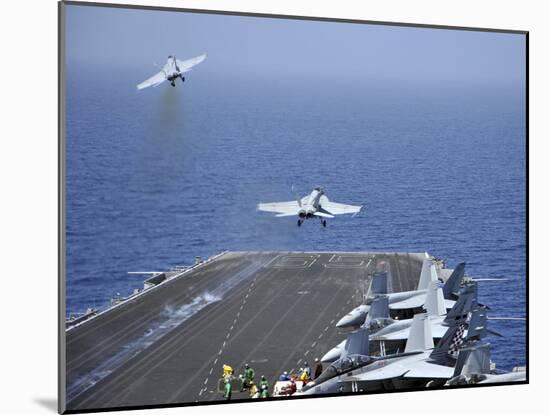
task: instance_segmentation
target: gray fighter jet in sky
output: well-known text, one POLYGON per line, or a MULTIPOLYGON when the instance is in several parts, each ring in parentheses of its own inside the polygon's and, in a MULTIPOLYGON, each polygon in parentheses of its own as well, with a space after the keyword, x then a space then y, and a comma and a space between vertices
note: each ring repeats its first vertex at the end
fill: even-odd
POLYGON ((202 62, 206 58, 206 54, 198 56, 184 61, 178 60, 175 56, 169 55, 166 64, 160 69, 162 70, 143 82, 137 85, 137 89, 140 90, 149 87, 155 87, 161 84, 165 81, 169 81, 174 88, 175 86, 175 81, 179 78, 183 83, 185 80, 183 73, 190 71, 192 67, 202 62))
POLYGON ((276 217, 298 216, 297 226, 301 226, 306 219, 319 218, 323 227, 326 227, 326 218, 334 218, 334 216, 344 214, 351 214, 355 215, 360 212, 362 206, 350 205, 332 202, 328 198, 320 187, 316 187, 310 194, 301 198, 297 197, 295 201, 264 203, 259 203, 256 210, 273 213, 276 213, 276 217))

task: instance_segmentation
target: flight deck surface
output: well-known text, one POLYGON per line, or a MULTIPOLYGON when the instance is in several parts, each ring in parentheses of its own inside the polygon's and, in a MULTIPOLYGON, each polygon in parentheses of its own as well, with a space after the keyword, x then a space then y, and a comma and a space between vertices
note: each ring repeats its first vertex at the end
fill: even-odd
MULTIPOLYGON (((217 388, 223 364, 230 365, 240 374, 246 362, 255 369, 257 379, 264 374, 272 386, 282 371, 298 370, 306 361, 312 364, 315 357, 320 357, 346 337, 346 332, 335 328, 337 320, 360 303, 369 282, 370 275, 384 262, 389 265, 390 290, 396 292, 416 289, 424 254, 355 252, 351 253, 313 252, 228 252, 177 276, 67 331, 67 410, 198 402, 223 399, 217 388)), ((234 390, 233 399, 246 398, 246 394, 234 390)))

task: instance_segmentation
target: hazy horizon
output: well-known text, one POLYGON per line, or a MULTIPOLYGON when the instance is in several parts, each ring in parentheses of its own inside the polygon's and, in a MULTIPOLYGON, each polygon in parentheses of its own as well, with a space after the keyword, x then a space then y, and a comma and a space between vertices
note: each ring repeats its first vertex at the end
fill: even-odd
POLYGON ((204 53, 209 57, 193 75, 207 79, 244 78, 257 79, 346 82, 374 83, 388 81, 412 85, 446 85, 525 86, 525 37, 521 34, 422 28, 397 26, 204 14, 68 5, 66 9, 66 61, 69 71, 86 67, 95 72, 91 75, 109 74, 109 70, 127 74, 130 81, 140 81, 157 72, 154 63, 162 65, 170 53, 183 60, 204 53))

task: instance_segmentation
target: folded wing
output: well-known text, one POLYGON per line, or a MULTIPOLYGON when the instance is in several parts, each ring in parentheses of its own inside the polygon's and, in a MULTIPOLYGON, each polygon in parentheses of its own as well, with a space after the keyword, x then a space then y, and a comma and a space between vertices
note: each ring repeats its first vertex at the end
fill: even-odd
POLYGON ((356 214, 360 212, 362 206, 350 205, 333 202, 330 201, 326 196, 322 196, 319 201, 320 205, 324 210, 333 215, 350 214, 356 214))
POLYGON ((137 89, 140 90, 151 86, 155 87, 166 81, 166 77, 164 71, 159 72, 143 82, 137 85, 137 89))
POLYGON ((206 57, 206 54, 204 54, 184 61, 178 60, 176 59, 177 66, 180 72, 186 72, 190 71, 192 67, 204 61, 206 57))
POLYGON ((406 309, 417 308, 421 307, 425 304, 426 300, 426 294, 420 294, 401 301, 395 302, 390 303, 389 308, 394 310, 397 309, 406 309))

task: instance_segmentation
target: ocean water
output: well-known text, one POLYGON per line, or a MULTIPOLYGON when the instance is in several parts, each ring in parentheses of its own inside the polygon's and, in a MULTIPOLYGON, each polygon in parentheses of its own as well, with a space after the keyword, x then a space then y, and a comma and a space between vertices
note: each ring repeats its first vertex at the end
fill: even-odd
MULTIPOLYGON (((137 92, 135 84, 142 79, 131 68, 107 67, 69 68, 67 81, 66 190, 67 248, 67 313, 80 312, 91 306, 103 308, 115 294, 127 295, 142 285, 143 276, 130 275, 128 271, 157 271, 192 262, 196 254, 205 257, 227 250, 339 250, 428 252, 445 260, 450 268, 464 260, 470 276, 508 278, 504 283, 480 283, 480 301, 491 307, 490 317, 526 317, 526 170, 524 89, 507 85, 429 84, 381 81, 346 81, 330 82, 308 79, 250 79, 221 75, 213 79, 196 70, 174 89, 169 84, 137 92), (330 221, 324 230, 317 221, 308 221, 299 229, 294 218, 278 218, 256 212, 257 202, 293 200, 292 186, 302 197, 318 185, 324 188, 329 198, 339 202, 366 205, 358 217, 343 216, 330 221)), ((505 336, 487 338, 493 346, 492 358, 502 370, 525 364, 525 321, 490 321, 490 327, 505 336)))

